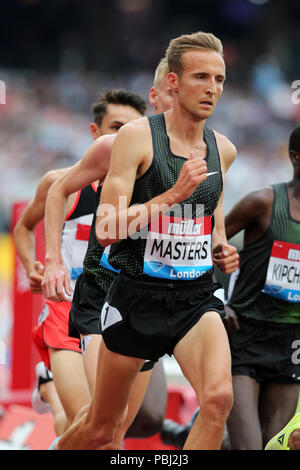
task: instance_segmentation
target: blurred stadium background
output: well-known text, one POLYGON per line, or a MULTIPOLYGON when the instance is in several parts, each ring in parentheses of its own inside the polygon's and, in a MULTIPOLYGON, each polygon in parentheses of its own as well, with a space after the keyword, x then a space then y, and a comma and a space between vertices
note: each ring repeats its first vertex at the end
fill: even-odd
MULTIPOLYGON (((124 87, 141 94, 146 100, 153 80, 153 73, 171 38, 186 33, 202 30, 216 34, 223 42, 227 67, 227 78, 223 96, 208 124, 234 142, 238 150, 238 156, 227 177, 224 206, 226 211, 244 194, 267 184, 290 179, 291 173, 287 150, 288 137, 293 128, 300 123, 300 107, 296 89, 300 87, 300 0, 212 0, 208 2, 195 0, 91 0, 87 2, 76 0, 0 0, 0 169, 0 397, 12 385, 12 340, 16 319, 13 302, 14 254, 10 233, 13 207, 19 201, 27 201, 33 196, 40 177, 48 170, 72 164, 80 159, 91 142, 88 125, 91 120, 90 106, 101 91, 113 87, 124 87)), ((170 383, 177 381, 177 372, 172 362, 167 363, 170 383)), ((31 316, 30 310, 17 314, 31 316)), ((234 240, 239 247, 240 237, 234 240)))

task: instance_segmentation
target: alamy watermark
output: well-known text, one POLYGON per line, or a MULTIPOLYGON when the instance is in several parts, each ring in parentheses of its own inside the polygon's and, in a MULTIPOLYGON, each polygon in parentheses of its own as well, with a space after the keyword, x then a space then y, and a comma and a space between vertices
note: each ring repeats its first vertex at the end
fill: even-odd
POLYGON ((300 340, 294 340, 291 347, 295 350, 292 354, 291 359, 293 364, 295 365, 299 365, 300 363, 300 340))
POLYGON ((6 104, 6 85, 4 81, 0 80, 0 104, 6 104))
POLYGON ((144 204, 133 205, 128 208, 126 196, 119 196, 119 202, 118 207, 107 203, 98 205, 97 216, 101 218, 100 226, 101 238, 104 240, 110 238, 126 239, 128 237, 135 239, 139 238, 144 239, 157 237, 157 233, 161 233, 170 238, 179 238, 187 236, 199 235, 203 233, 204 204, 176 204, 170 207, 166 204, 151 204, 150 209, 146 208, 144 204), (151 220, 151 227, 149 230, 149 223, 151 220), (163 215, 163 219, 159 218, 163 215))
POLYGON ((293 81, 291 86, 293 90, 294 88, 295 90, 292 94, 291 101, 292 99, 292 103, 297 105, 300 104, 300 80, 297 80, 293 81))

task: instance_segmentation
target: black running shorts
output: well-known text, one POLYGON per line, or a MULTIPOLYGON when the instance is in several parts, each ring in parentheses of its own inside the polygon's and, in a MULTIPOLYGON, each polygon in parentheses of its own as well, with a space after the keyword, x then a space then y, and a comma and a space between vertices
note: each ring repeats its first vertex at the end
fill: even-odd
POLYGON ((232 375, 245 375, 255 379, 258 383, 267 382, 294 383, 300 383, 300 324, 272 324, 255 320, 243 318, 239 314, 238 318, 240 329, 230 335, 229 337, 232 359, 232 375))
POLYGON ((69 336, 80 338, 80 334, 84 335, 95 334, 99 334, 98 324, 102 307, 107 293, 98 286, 88 277, 83 273, 79 275, 76 281, 69 318, 69 336))
MULTIPOLYGON (((82 335, 99 334, 99 319, 106 295, 106 292, 94 283, 89 277, 83 273, 79 275, 76 281, 69 318, 69 336, 78 338, 82 335)), ((142 371, 146 371, 151 369, 155 366, 153 361, 146 361, 141 370, 142 371)))
POLYGON ((132 279, 121 273, 113 282, 110 288, 101 313, 100 328, 105 343, 108 349, 120 354, 157 361, 161 357, 166 354, 172 355, 175 346, 198 321, 202 315, 209 311, 216 311, 223 318, 225 314, 223 302, 213 294, 221 287, 219 283, 214 284, 210 275, 206 280, 182 281, 153 281, 132 279))

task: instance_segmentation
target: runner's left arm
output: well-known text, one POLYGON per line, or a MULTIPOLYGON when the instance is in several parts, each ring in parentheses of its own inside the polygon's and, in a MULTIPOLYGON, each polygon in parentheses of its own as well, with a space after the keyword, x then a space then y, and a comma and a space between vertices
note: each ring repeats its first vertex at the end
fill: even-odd
POLYGON ((42 293, 41 284, 44 267, 42 263, 35 260, 35 246, 34 229, 44 216, 46 199, 48 190, 55 178, 55 172, 51 171, 44 175, 40 181, 33 199, 29 202, 15 226, 13 234, 16 248, 19 257, 25 269, 30 285, 30 289, 32 293, 42 293))
POLYGON ((237 268, 239 256, 236 247, 228 243, 225 228, 225 222, 223 204, 224 195, 225 175, 232 164, 236 157, 236 147, 224 136, 217 134, 216 137, 219 149, 220 149, 221 165, 223 180, 223 189, 216 209, 214 215, 215 224, 212 236, 212 255, 213 263, 218 266, 220 270, 226 274, 234 272, 237 268))

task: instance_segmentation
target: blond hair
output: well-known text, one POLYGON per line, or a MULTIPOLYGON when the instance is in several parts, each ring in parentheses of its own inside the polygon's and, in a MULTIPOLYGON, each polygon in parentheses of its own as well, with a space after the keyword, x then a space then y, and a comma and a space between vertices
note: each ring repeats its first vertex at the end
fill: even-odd
POLYGON ((153 85, 154 88, 159 89, 161 86, 164 79, 165 79, 168 72, 168 65, 166 57, 165 57, 161 59, 155 71, 153 85))
POLYGON ((168 72, 174 72, 180 77, 183 71, 182 56, 185 52, 192 50, 199 49, 204 49, 216 51, 218 53, 223 57, 223 49, 222 42, 215 36, 211 33, 207 33, 199 31, 195 33, 183 35, 180 36, 171 40, 167 49, 166 54, 167 61, 168 65, 168 72))

